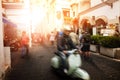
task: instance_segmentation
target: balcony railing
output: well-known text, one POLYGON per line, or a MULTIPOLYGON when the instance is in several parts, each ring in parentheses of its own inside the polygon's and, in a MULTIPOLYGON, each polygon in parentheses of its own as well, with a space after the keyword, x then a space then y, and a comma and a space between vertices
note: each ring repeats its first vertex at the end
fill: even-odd
POLYGON ((23 3, 25 1, 23 0, 2 0, 2 3, 23 3))
POLYGON ((2 8, 9 9, 19 9, 24 8, 24 3, 2 3, 2 8))

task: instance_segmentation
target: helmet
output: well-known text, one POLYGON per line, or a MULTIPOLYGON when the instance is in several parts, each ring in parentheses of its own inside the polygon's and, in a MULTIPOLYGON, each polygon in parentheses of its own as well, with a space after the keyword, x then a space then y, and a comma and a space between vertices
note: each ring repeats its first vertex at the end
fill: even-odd
POLYGON ((65 31, 71 31, 71 27, 70 26, 66 26, 62 29, 65 31))

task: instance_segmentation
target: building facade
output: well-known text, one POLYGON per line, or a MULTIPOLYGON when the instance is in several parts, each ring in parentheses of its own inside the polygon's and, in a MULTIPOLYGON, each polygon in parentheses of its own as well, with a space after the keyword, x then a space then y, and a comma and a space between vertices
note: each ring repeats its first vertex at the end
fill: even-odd
MULTIPOLYGON (((119 26, 120 23, 120 0, 96 0, 98 1, 94 0, 79 0, 78 4, 74 6, 77 6, 78 8, 78 12, 77 10, 78 14, 77 16, 79 19, 79 27, 83 29, 85 31, 89 31, 92 35, 92 30, 93 32, 92 28, 95 27, 96 27, 97 33, 97 34, 101 33, 101 29, 106 29, 105 33, 106 32, 107 33, 111 32, 112 29, 112 32, 117 24, 119 26), (83 3, 87 5, 84 5, 84 7, 82 7, 83 3), (83 1, 82 3, 80 2, 83 1)), ((119 27, 119 31, 120 31, 120 27, 119 27)))

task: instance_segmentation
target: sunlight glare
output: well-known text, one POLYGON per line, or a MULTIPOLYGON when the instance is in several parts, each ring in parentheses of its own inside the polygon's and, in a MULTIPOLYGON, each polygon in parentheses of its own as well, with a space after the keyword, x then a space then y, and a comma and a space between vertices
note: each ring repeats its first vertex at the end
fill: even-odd
POLYGON ((32 21, 33 25, 35 25, 41 22, 42 19, 44 18, 45 14, 44 10, 41 8, 39 8, 35 7, 32 12, 32 16, 30 17, 32 17, 32 21))

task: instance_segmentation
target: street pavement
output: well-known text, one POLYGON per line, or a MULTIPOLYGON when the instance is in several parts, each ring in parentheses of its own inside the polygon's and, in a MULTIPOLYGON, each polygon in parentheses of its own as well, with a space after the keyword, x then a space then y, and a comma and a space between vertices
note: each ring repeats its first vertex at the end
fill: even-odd
MULTIPOLYGON (((41 44, 43 45, 34 45, 28 50, 30 51, 29 56, 25 58, 21 58, 20 53, 20 51, 16 52, 12 52, 11 55, 12 65, 11 69, 6 75, 5 80, 73 80, 73 79, 66 77, 62 77, 54 73, 51 69, 50 64, 50 62, 51 58, 55 55, 53 54, 56 50, 56 47, 51 45, 45 44, 41 44)), ((91 78, 91 80, 120 80, 119 78, 120 76, 120 60, 116 60, 112 58, 110 58, 100 55, 97 53, 95 53, 91 52, 91 57, 88 59, 87 59, 82 56, 82 66, 81 68, 86 70, 89 74, 91 78)))

